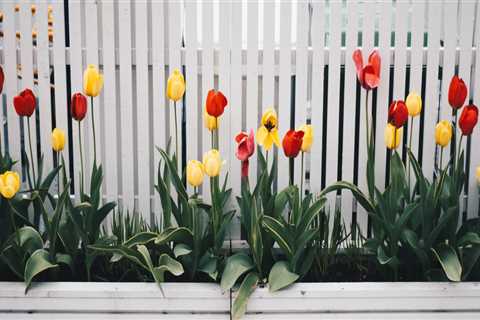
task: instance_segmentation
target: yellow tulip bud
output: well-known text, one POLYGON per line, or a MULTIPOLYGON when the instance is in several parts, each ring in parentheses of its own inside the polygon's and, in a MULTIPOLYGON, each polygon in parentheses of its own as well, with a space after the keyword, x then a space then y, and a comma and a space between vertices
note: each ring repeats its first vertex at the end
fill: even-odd
POLYGON ((218 129, 218 127, 220 119, 209 115, 205 108, 204 113, 204 124, 206 128, 210 131, 212 131, 218 129))
POLYGON ((411 92, 407 97, 405 102, 408 110, 409 115, 413 117, 419 115, 422 109, 422 101, 420 96, 415 92, 411 92))
POLYGON ((309 125, 305 124, 298 130, 304 132, 304 135, 302 140, 302 144, 301 148, 302 152, 309 152, 313 143, 313 129, 312 125, 309 125))
POLYGON ((479 165, 476 169, 476 179, 477 183, 479 186, 480 188, 480 167, 479 165))
POLYGON ((210 177, 215 177, 219 175, 221 168, 223 164, 222 161, 221 156, 218 150, 214 149, 212 149, 204 154, 203 161, 203 165, 205 173, 210 177))
POLYGON ((280 142, 279 137, 277 125, 278 121, 277 113, 273 108, 269 108, 263 113, 261 121, 261 126, 258 130, 256 135, 257 143, 265 148, 265 150, 269 151, 274 143, 278 147, 280 146, 280 142))
POLYGON ((95 97, 98 96, 103 87, 103 75, 99 73, 99 72, 96 66, 92 64, 89 64, 83 75, 83 86, 84 94, 91 97, 95 97))
POLYGON ((17 172, 8 171, 0 175, 0 193, 4 198, 9 199, 13 198, 16 194, 20 188, 20 178, 17 172))
POLYGON ((172 100, 174 101, 178 101, 179 100, 183 97, 186 87, 184 78, 180 70, 176 69, 175 69, 171 75, 169 77, 167 83, 167 97, 172 100))
POLYGON ((194 187, 196 187, 202 184, 204 176, 204 169, 203 165, 200 161, 196 160, 191 160, 187 162, 186 172, 187 180, 190 185, 194 187))
POLYGON ((384 136, 386 147, 389 149, 395 149, 399 147, 401 140, 402 135, 403 137, 403 128, 402 128, 397 129, 393 124, 388 123, 385 129, 384 136))
POLYGON ((65 135, 64 131, 58 128, 56 128, 52 131, 51 138, 52 147, 54 151, 59 152, 63 150, 65 145, 65 135))
POLYGON ((438 123, 435 128, 435 139, 436 143, 442 147, 446 147, 450 142, 452 137, 452 126, 450 122, 445 120, 443 120, 438 123))

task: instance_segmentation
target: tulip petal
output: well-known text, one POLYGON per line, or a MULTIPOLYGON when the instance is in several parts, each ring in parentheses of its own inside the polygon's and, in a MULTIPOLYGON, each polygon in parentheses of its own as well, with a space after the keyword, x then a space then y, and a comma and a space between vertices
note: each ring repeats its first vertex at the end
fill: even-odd
POLYGON ((362 84, 363 81, 363 76, 362 72, 363 68, 363 58, 362 53, 360 49, 358 49, 354 51, 352 56, 356 69, 358 78, 362 84))
POLYGON ((379 53, 378 50, 374 50, 370 55, 368 60, 368 64, 373 67, 374 73, 378 78, 380 78, 381 62, 381 58, 379 53))

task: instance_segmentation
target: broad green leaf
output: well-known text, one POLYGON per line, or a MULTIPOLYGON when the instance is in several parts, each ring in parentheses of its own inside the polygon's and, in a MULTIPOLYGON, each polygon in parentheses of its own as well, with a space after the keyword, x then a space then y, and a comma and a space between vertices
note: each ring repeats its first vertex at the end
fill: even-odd
POLYGON ((246 276, 241 285, 236 298, 233 304, 232 308, 231 315, 234 320, 240 319, 245 314, 249 298, 256 288, 259 280, 258 274, 251 272, 246 276))
POLYGON ((386 253, 383 248, 384 247, 380 245, 377 249, 377 258, 380 264, 385 265, 386 265, 392 262, 393 261, 393 257, 389 257, 386 253))
POLYGON ((473 268, 477 263, 479 258, 480 258, 480 245, 474 245, 470 248, 465 248, 463 249, 462 258, 463 269, 462 276, 462 280, 468 280, 468 277, 473 268))
POLYGON ((37 250, 43 248, 43 241, 38 231, 31 227, 27 226, 19 229, 18 231, 20 238, 20 247, 21 247, 26 251, 31 254, 37 250))
POLYGON ((269 284, 269 292, 275 292, 290 285, 296 281, 300 276, 290 271, 288 265, 287 261, 279 261, 274 264, 270 272, 268 280, 269 284))
POLYGON ((48 269, 58 267, 58 264, 55 264, 49 261, 49 253, 43 249, 39 249, 33 253, 27 261, 25 268, 24 275, 24 279, 26 286, 25 292, 27 292, 31 284, 31 282, 35 276, 48 269))
POLYGON ((192 243, 192 239, 193 237, 191 231, 188 229, 183 227, 177 228, 172 227, 167 229, 160 234, 158 236, 155 240, 155 244, 160 245, 173 241, 176 242, 180 242, 190 244, 192 243))
POLYGON ((98 251, 102 253, 108 253, 117 254, 122 256, 128 259, 142 267, 148 271, 150 270, 143 257, 137 250, 123 246, 115 246, 101 245, 95 244, 97 245, 92 245, 88 246, 90 249, 98 251))
POLYGON ((209 252, 206 252, 201 258, 199 264, 198 270, 209 275, 213 280, 216 280, 218 272, 217 271, 217 261, 213 255, 209 252))
POLYGON ((434 254, 440 263, 448 279, 452 281, 457 282, 461 281, 462 267, 456 252, 452 247, 446 244, 442 244, 435 248, 431 248, 434 254))
POLYGON ((281 222, 277 219, 273 218, 269 216, 264 216, 262 220, 262 224, 265 229, 279 245, 283 249, 285 254, 290 258, 293 256, 293 249, 290 244, 288 236, 286 232, 286 226, 281 222))
POLYGON ((192 251, 192 250, 188 245, 180 243, 181 244, 178 244, 174 247, 174 251, 173 251, 176 258, 177 258, 180 256, 182 256, 190 254, 192 251))
POLYGON ((474 244, 476 245, 480 245, 480 237, 477 233, 471 232, 466 232, 458 242, 458 246, 461 247, 474 244))
POLYGON ((155 268, 157 271, 162 273, 162 278, 164 272, 167 271, 176 276, 183 275, 184 271, 182 264, 176 260, 172 258, 167 254, 161 254, 159 258, 159 263, 158 267, 155 268))
POLYGON ((143 245, 148 243, 154 240, 158 237, 158 234, 153 232, 142 232, 135 235, 123 243, 124 246, 131 248, 137 245, 141 244, 143 245))
POLYGON ((319 195, 320 198, 331 192, 346 189, 351 191, 355 198, 362 206, 367 212, 374 212, 374 206, 371 202, 357 186, 349 182, 344 181, 340 181, 331 185, 322 191, 319 195))
POLYGON ((238 278, 246 272, 254 268, 254 264, 249 256, 243 253, 237 253, 227 259, 226 265, 222 276, 221 283, 221 287, 223 291, 228 290, 233 287, 236 282, 238 278))

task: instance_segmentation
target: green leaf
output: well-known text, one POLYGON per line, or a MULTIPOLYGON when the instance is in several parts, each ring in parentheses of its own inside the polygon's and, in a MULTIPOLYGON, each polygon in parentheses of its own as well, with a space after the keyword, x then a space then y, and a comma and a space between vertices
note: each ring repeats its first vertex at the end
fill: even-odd
POLYGON ((173 241, 176 242, 180 242, 185 243, 191 245, 193 236, 190 230, 186 228, 182 227, 178 228, 169 228, 164 231, 160 234, 158 236, 155 240, 155 244, 160 245, 173 241))
POLYGON ((269 216, 263 216, 262 220, 262 224, 265 229, 279 245, 282 249, 289 259, 293 256, 293 249, 289 242, 289 238, 287 233, 285 224, 277 219, 273 218, 269 216))
POLYGON ((182 244, 178 244, 174 247, 174 251, 173 251, 176 258, 177 258, 180 256, 182 256, 190 254, 192 251, 192 250, 188 245, 184 244, 180 243, 182 244))
POLYGON ((377 249, 377 258, 380 264, 385 265, 386 265, 392 262, 393 261, 393 257, 389 257, 386 253, 383 248, 384 247, 380 245, 377 249))
POLYGON ((279 261, 274 264, 270 272, 268 280, 269 284, 269 292, 275 292, 290 285, 296 281, 300 276, 290 271, 288 265, 287 261, 279 261))
POLYGON ((101 245, 97 244, 88 246, 88 248, 104 253, 118 254, 128 259, 142 267, 148 271, 150 270, 143 257, 137 250, 123 246, 115 246, 101 245))
POLYGON ((163 274, 167 271, 176 276, 181 276, 184 272, 184 270, 182 264, 176 260, 172 258, 167 254, 161 254, 159 258, 159 266, 155 268, 154 267, 155 272, 160 272, 163 279, 163 274))
POLYGON ((43 247, 43 241, 38 231, 31 227, 27 226, 19 229, 18 231, 20 238, 20 245, 24 250, 30 254, 33 254, 36 250, 44 248, 43 247))
POLYGON ((249 256, 243 253, 237 253, 227 259, 226 265, 222 275, 221 284, 220 284, 223 291, 226 291, 233 287, 239 277, 250 270, 254 268, 254 264, 249 256))
POLYGON ((449 280, 457 282, 461 281, 462 267, 456 252, 452 247, 446 244, 442 244, 435 248, 431 248, 434 254, 440 263, 445 273, 449 280))
POLYGON ((153 232, 140 232, 129 239, 122 244, 125 246, 131 248, 137 245, 141 244, 143 245, 155 240, 158 236, 158 234, 153 232))
POLYGON ((344 181, 340 181, 331 185, 322 191, 319 195, 320 198, 331 192, 346 189, 351 191, 355 198, 360 204, 367 212, 374 212, 374 206, 371 202, 357 186, 349 182, 344 181))
POLYGON ((241 285, 236 298, 233 304, 232 309, 232 319, 240 319, 245 314, 247 306, 248 301, 251 295, 254 291, 257 286, 259 279, 258 275, 252 271, 246 276, 241 285))
POLYGON ((31 282, 35 276, 48 269, 58 267, 58 264, 51 263, 49 260, 49 253, 43 249, 39 249, 33 253, 27 261, 25 268, 24 275, 24 279, 26 286, 25 292, 27 292, 31 284, 31 282))
POLYGON ((480 237, 477 233, 471 232, 466 232, 458 242, 458 246, 461 247, 474 244, 476 245, 480 245, 480 237))

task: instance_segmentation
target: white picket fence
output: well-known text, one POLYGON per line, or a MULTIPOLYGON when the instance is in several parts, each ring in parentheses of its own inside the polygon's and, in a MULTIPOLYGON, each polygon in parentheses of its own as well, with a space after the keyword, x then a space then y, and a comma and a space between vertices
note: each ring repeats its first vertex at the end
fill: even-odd
MULTIPOLYGON (((82 73, 87 64, 98 64, 104 74, 105 87, 83 124, 87 168, 92 164, 91 112, 95 112, 101 161, 105 169, 104 197, 119 202, 122 207, 136 210, 147 217, 160 217, 160 200, 153 188, 159 156, 154 146, 164 147, 173 132, 173 104, 165 98, 166 77, 174 67, 183 70, 187 83, 186 98, 177 106, 183 111, 185 134, 183 138, 185 159, 201 159, 203 153, 210 148, 210 134, 203 126, 203 110, 206 93, 212 88, 219 88, 229 99, 229 104, 220 122, 220 151, 227 161, 223 172, 230 172, 229 183, 237 195, 240 187, 240 162, 236 159, 234 137, 241 130, 257 129, 262 111, 271 106, 278 110, 281 134, 308 121, 315 126, 314 144, 307 162, 307 188, 315 193, 338 179, 354 181, 364 189, 366 163, 364 111, 365 91, 359 89, 351 56, 354 49, 361 46, 365 57, 376 47, 382 56, 381 83, 369 108, 376 108, 376 180, 379 187, 384 186, 388 159, 383 143, 383 132, 390 100, 403 99, 410 90, 423 94, 424 110, 420 122, 415 123, 413 149, 421 158, 424 171, 432 178, 435 162, 434 126, 439 118, 451 120, 451 110, 447 101, 449 81, 456 71, 470 87, 469 98, 476 104, 480 99, 480 71, 475 62, 480 60, 480 6, 478 0, 413 1, 259 1, 126 1, 87 0, 83 1, 23 1, 3 0, 0 5, 3 14, 0 58, 6 77, 1 115, 5 130, 1 131, 2 148, 7 148, 14 159, 20 159, 24 131, 12 105, 13 96, 26 87, 33 88, 39 103, 34 134, 39 143, 33 147, 36 154, 44 153, 47 170, 54 165, 49 139, 54 120, 57 127, 68 129, 70 139, 64 155, 73 178, 77 178, 79 167, 77 123, 71 123, 68 110, 70 95, 82 90, 82 73), (52 9, 53 42, 47 37, 49 5, 52 9), (32 17, 31 4, 36 4, 36 12, 32 17), (32 39, 32 28, 37 31, 36 39, 32 39)), ((468 217, 479 216, 478 192, 474 176, 476 166, 480 165, 480 130, 477 129, 468 141, 467 171, 470 177, 461 208, 468 217)), ((368 219, 348 192, 339 196, 331 195, 331 207, 339 207, 347 224, 356 219, 364 231, 368 219)), ((288 161, 278 149, 278 190, 288 184, 288 161)), ((257 169, 255 155, 251 165, 251 181, 255 181, 257 169)), ((300 183, 300 160, 295 163, 295 182, 300 183)), ((203 187, 204 196, 208 199, 208 182, 203 187)), ((239 238, 238 222, 232 236, 239 238)), ((79 181, 75 179, 76 194, 79 181)))

